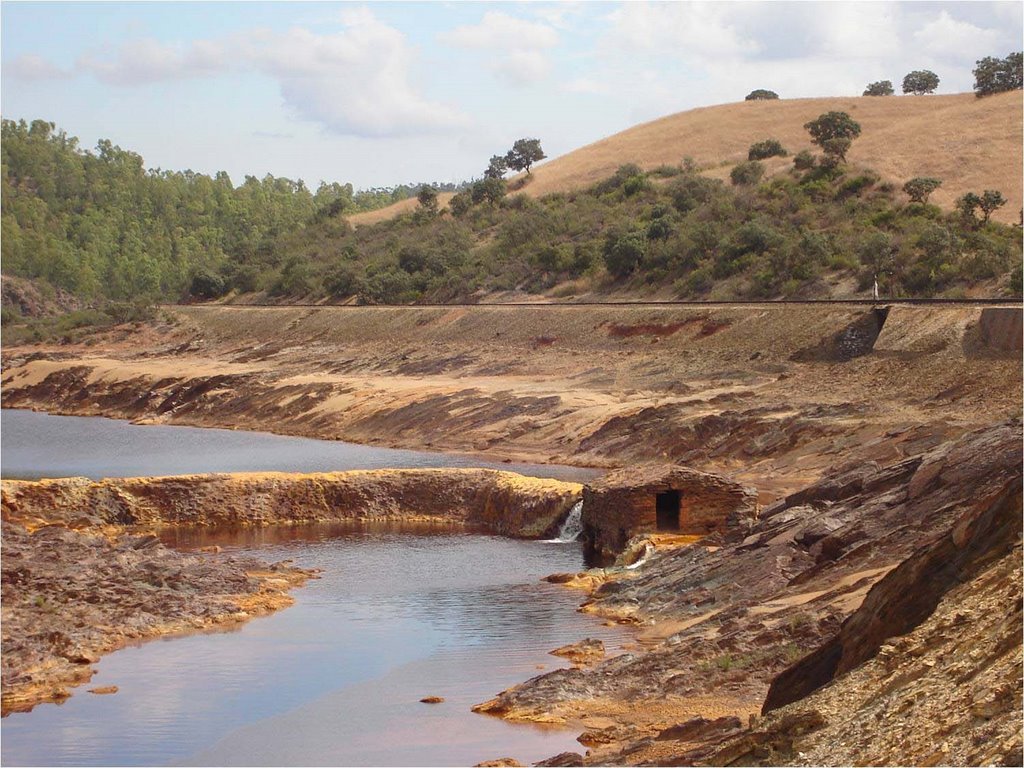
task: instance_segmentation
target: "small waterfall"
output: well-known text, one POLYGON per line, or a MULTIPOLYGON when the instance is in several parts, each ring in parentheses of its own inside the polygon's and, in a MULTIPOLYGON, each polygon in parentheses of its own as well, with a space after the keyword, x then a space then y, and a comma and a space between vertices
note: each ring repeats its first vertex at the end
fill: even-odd
POLYGON ((582 511, 583 503, 581 499, 573 505, 568 514, 560 529, 557 538, 553 541, 562 542, 571 542, 576 541, 582 532, 582 511))

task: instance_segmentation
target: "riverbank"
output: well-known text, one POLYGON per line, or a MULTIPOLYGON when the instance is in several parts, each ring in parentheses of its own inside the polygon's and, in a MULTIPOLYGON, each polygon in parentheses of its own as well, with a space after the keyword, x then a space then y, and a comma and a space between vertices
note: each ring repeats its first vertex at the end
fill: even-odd
POLYGON ((1001 349, 982 334, 981 307, 895 307, 871 334, 862 327, 871 311, 861 307, 788 307, 479 307, 235 308, 204 306, 169 309, 162 324, 119 328, 75 344, 4 348, 3 405, 76 415, 104 415, 141 422, 250 429, 392 447, 466 452, 492 459, 607 467, 647 461, 683 463, 696 468, 729 472, 759 488, 767 501, 812 482, 836 462, 886 460, 900 454, 900 443, 954 436, 1019 412, 1019 351, 1001 349))
POLYGON ((365 471, 312 474, 266 473, 93 480, 74 478, 31 481, 2 481, 3 550, 3 712, 24 711, 43 701, 61 701, 70 695, 68 688, 87 682, 99 656, 135 640, 230 626, 291 604, 288 592, 314 574, 285 565, 228 557, 217 552, 185 554, 165 547, 153 532, 191 528, 291 525, 337 520, 400 520, 464 525, 505 535, 536 538, 555 530, 582 493, 579 485, 491 470, 430 469, 365 471))
MULTIPOLYGON (((1005 538, 977 543, 962 533, 1020 491, 1020 351, 986 334, 980 308, 893 308, 886 316, 850 307, 580 308, 285 308, 269 309, 180 308, 165 325, 118 330, 80 346, 4 350, 4 404, 159 423, 246 427, 407 447, 474 451, 491 456, 613 466, 659 461, 721 472, 756 489, 761 513, 742 525, 695 541, 666 538, 632 542, 633 552, 649 551, 637 567, 565 575, 564 582, 588 590, 584 611, 641 628, 638 648, 593 666, 541 675, 480 703, 479 710, 506 718, 578 725, 588 752, 563 759, 591 763, 792 761, 802 737, 841 732, 846 715, 825 703, 816 715, 767 720, 761 730, 749 720, 778 680, 845 634, 873 660, 890 636, 917 631, 952 589, 947 583, 933 590, 899 575, 918 553, 947 538, 967 554, 963 576, 973 584, 996 561, 1006 567, 1005 538), (860 632, 863 603, 887 620, 875 634, 860 632), (903 592, 925 596, 914 605, 891 600, 903 592)), ((1013 760, 1021 723, 998 708, 997 717, 957 724, 965 739, 1001 738, 998 759, 1013 760)), ((971 702, 1020 700, 986 683, 977 691, 939 692, 951 709, 971 702)), ((992 640, 1003 628, 964 622, 948 630, 956 648, 992 640)), ((864 697, 911 695, 910 681, 881 676, 858 689, 864 697)), ((904 724, 924 741, 943 738, 919 709, 904 724)), ((1020 648, 1019 640, 1000 650, 1000 669, 1008 669, 1020 648)), ((894 742, 879 762, 911 762, 894 742)), ((817 678, 842 686, 845 673, 818 669, 817 678)), ((838 762, 859 762, 868 753, 854 746, 838 762)), ((319 495, 302 493, 293 500, 317 510, 319 495)), ((917 670, 898 645, 896 668, 917 670)), ((1001 597, 1018 606, 1012 587, 1001 597)))

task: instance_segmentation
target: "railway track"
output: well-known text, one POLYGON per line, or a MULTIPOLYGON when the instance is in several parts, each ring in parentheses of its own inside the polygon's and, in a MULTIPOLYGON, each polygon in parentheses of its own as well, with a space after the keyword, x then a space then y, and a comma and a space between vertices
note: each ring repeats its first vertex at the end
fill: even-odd
POLYGON ((159 305, 166 307, 210 307, 236 309, 293 309, 297 308, 332 309, 455 308, 573 308, 596 307, 700 307, 810 305, 833 306, 1001 306, 1022 307, 1022 300, 1010 298, 994 298, 972 299, 901 298, 896 299, 777 300, 771 301, 696 301, 674 300, 642 301, 643 300, 562 302, 444 303, 392 304, 327 304, 305 303, 280 304, 264 303, 235 304, 169 303, 159 305))

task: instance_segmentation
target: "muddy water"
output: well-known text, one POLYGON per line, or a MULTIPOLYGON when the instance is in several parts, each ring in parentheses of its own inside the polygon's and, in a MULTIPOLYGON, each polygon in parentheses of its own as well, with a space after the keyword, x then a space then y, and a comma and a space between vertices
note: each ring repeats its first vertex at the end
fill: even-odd
MULTIPOLYGON (((102 658, 96 676, 62 705, 41 705, 30 713, 15 713, 2 721, 2 765, 469 765, 487 759, 511 755, 524 764, 565 750, 581 750, 572 730, 513 724, 471 712, 469 707, 540 671, 567 666, 547 651, 588 636, 601 638, 615 654, 629 634, 575 611, 580 594, 539 580, 545 574, 582 568, 579 544, 519 541, 458 530, 349 522, 316 526, 168 534, 167 543, 185 549, 214 544, 270 560, 292 559, 299 566, 323 569, 322 578, 295 592, 296 605, 227 633, 193 635, 145 643, 102 658), (119 686, 115 695, 92 695, 85 688, 119 686), (424 696, 444 696, 442 704, 419 703, 424 696)), ((3 411, 3 470, 17 457, 19 473, 42 475, 81 474, 101 476, 235 468, 226 459, 245 461, 244 450, 220 443, 224 437, 260 441, 244 433, 188 429, 189 433, 216 433, 182 439, 177 428, 131 427, 123 423, 3 411), (134 463, 144 432, 172 429, 179 453, 166 446, 157 467, 153 455, 134 463)), ((287 451, 250 459, 275 462, 259 468, 297 469, 283 460, 287 451)))
POLYGON ((600 471, 574 467, 493 462, 465 455, 371 447, 347 443, 242 431, 159 425, 136 426, 124 421, 93 417, 56 416, 24 410, 4 409, 0 411, 0 467, 4 477, 31 479, 42 477, 84 476, 89 478, 187 474, 209 472, 276 471, 311 472, 356 469, 454 467, 485 467, 508 470, 534 476, 582 482, 596 477, 600 471))

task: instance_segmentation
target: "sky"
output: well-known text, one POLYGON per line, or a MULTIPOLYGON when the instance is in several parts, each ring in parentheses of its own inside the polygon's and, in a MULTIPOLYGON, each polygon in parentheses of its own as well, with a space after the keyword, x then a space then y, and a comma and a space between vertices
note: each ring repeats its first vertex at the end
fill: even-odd
POLYGON ((696 107, 739 101, 754 88, 768 88, 784 98, 859 95, 870 81, 891 80, 897 90, 908 71, 930 69, 941 77, 937 94, 971 91, 976 60, 1021 50, 1023 7, 1020 2, 194 2, 4 2, 0 3, 0 111, 5 119, 51 120, 90 149, 102 137, 142 155, 147 167, 213 173, 223 169, 239 184, 246 175, 300 178, 314 189, 320 181, 350 182, 358 189, 409 182, 465 180, 480 176, 492 154, 503 154, 518 137, 537 137, 551 158, 645 121, 696 107))

